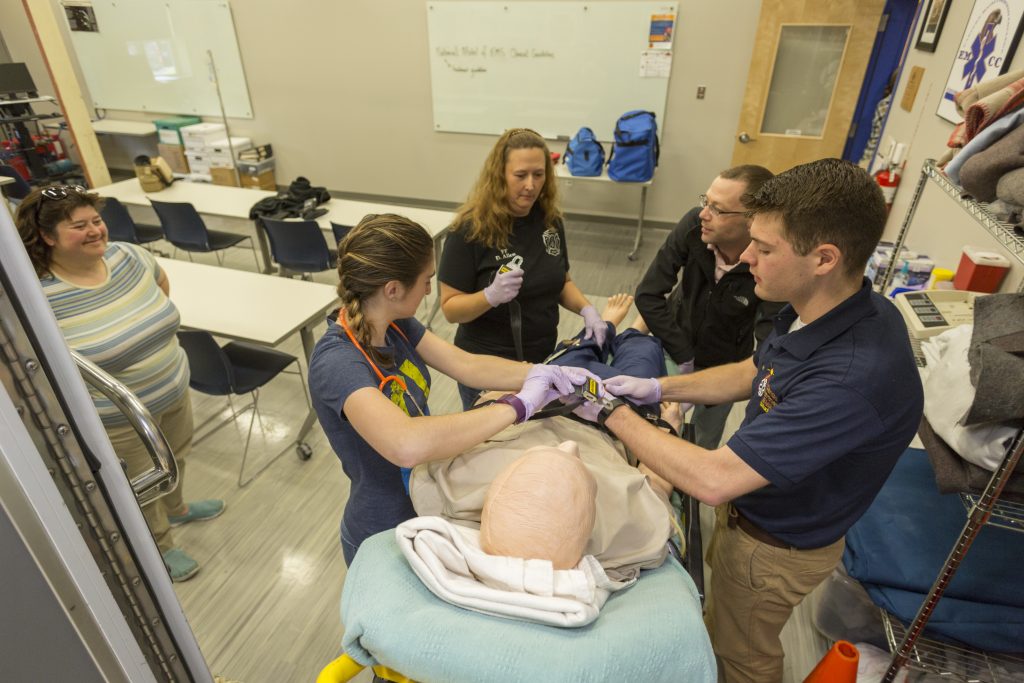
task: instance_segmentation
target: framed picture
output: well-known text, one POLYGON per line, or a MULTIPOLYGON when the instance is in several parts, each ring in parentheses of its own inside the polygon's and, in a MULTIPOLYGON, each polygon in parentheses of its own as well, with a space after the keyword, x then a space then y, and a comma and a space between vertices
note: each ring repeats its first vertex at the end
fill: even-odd
MULTIPOLYGON (((955 124, 962 122, 962 117, 957 113, 954 98, 956 93, 973 87, 1007 71, 1020 39, 1024 16, 1024 0, 976 0, 958 49, 937 112, 938 116, 955 124)), ((933 4, 941 0, 932 0, 933 4)))
POLYGON ((921 27, 915 49, 931 52, 935 51, 947 14, 951 0, 926 0, 921 17, 921 27))

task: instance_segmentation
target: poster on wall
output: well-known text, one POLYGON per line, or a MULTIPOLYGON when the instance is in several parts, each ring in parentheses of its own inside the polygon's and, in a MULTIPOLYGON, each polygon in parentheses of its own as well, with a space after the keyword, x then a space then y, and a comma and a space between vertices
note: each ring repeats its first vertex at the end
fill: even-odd
POLYGON ((1008 68, 1020 39, 1024 9, 1024 0, 976 0, 958 50, 937 111, 939 116, 957 125, 964 119, 957 113, 954 99, 955 94, 1004 73, 1008 68))

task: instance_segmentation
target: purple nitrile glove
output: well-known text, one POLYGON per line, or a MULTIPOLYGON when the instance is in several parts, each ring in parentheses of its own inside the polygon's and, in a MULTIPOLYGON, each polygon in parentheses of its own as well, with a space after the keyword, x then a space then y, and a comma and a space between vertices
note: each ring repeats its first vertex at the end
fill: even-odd
POLYGON ((587 305, 580 310, 579 314, 583 317, 586 330, 584 339, 589 339, 593 337, 596 343, 602 347, 607 334, 607 326, 606 321, 602 320, 596 309, 593 305, 587 305))
POLYGON ((691 359, 683 363, 678 364, 678 374, 681 375, 690 374, 694 372, 694 359, 691 359))
POLYGON ((618 397, 626 397, 638 404, 657 404, 661 399, 662 392, 660 383, 657 378, 640 378, 624 375, 620 375, 604 381, 604 387, 612 394, 618 397))
POLYGON ((494 279, 483 291, 485 297, 492 308, 510 301, 516 297, 523 283, 524 272, 521 268, 501 273, 497 273, 494 279))
MULTIPOLYGON (((585 368, 573 366, 550 366, 559 368, 574 386, 579 386, 584 384, 588 378, 595 380, 598 383, 600 395, 604 395, 603 380, 593 373, 585 368)), ((574 388, 570 388, 570 393, 573 393, 574 388)))
POLYGON ((573 393, 573 384, 570 376, 563 367, 537 364, 533 366, 528 373, 521 389, 516 395, 523 403, 526 409, 525 421, 538 409, 543 407, 560 396, 573 393))
POLYGON ((599 404, 587 401, 585 401, 572 411, 575 416, 577 416, 588 422, 597 424, 601 408, 599 404))

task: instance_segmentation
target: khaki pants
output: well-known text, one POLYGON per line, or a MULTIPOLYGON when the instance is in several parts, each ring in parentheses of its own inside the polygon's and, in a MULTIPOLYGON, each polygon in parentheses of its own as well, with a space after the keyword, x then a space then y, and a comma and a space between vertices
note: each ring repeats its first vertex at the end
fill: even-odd
MULTIPOLYGON (((190 398, 187 390, 183 397, 161 413, 152 416, 167 440, 175 457, 178 470, 178 484, 175 490, 144 506, 142 511, 160 551, 164 553, 175 546, 168 520, 168 514, 184 514, 186 507, 183 501, 183 488, 186 458, 191 448, 193 436, 193 418, 190 398)), ((151 467, 152 461, 137 433, 130 425, 107 427, 107 433, 117 456, 126 462, 129 479, 151 467)))
POLYGON ((797 604, 831 573, 840 560, 845 544, 844 538, 820 549, 804 550, 777 548, 757 541, 737 527, 730 528, 727 523, 729 504, 716 508, 716 525, 708 553, 711 576, 705 619, 715 653, 721 663, 726 683, 777 683, 782 680, 784 655, 779 637, 782 629, 797 604))

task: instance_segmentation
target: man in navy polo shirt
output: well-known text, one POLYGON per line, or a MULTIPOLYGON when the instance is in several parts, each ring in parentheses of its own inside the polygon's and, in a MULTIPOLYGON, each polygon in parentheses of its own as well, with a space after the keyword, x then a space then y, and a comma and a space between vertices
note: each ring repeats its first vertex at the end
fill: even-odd
POLYGON ((862 272, 884 228, 886 213, 881 191, 866 172, 842 160, 825 159, 796 167, 769 180, 743 203, 752 212, 751 243, 740 258, 750 267, 760 299, 790 302, 774 320, 774 329, 752 358, 692 374, 658 379, 612 378, 604 383, 610 391, 643 402, 666 400, 713 404, 750 398, 742 425, 721 449, 707 450, 665 435, 631 411, 615 408, 604 416, 605 423, 645 465, 680 489, 717 508, 718 518, 708 558, 712 570, 706 621, 727 682, 776 682, 782 679, 783 653, 778 635, 796 605, 833 570, 842 555, 846 530, 866 511, 916 431, 922 413, 923 393, 903 320, 891 302, 873 292, 862 272))

